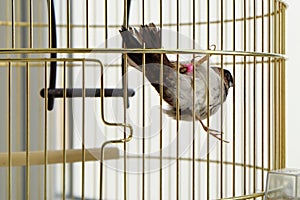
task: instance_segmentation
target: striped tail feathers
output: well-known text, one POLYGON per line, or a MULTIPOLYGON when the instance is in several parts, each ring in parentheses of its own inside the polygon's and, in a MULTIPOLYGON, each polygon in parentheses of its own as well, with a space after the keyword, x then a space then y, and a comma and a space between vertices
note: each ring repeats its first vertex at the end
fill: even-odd
MULTIPOLYGON (((137 34, 134 34, 132 28, 127 29, 126 27, 122 26, 122 28, 120 31, 120 33, 126 48, 133 48, 138 49, 143 48, 139 39, 134 36, 137 34)), ((128 53, 128 63, 140 71, 142 71, 142 67, 141 69, 143 56, 142 54, 134 53, 128 53)))
MULTIPOLYGON (((161 31, 152 23, 148 24, 150 25, 144 25, 140 26, 139 32, 137 29, 130 27, 127 29, 126 27, 122 26, 120 33, 122 37, 125 44, 126 48, 130 48, 143 49, 145 44, 145 48, 152 49, 157 49, 161 48, 161 31)), ((146 64, 155 63, 161 63, 161 54, 156 53, 147 53, 145 58, 146 62, 146 64)), ((135 63, 135 67, 137 66, 141 66, 142 64, 143 54, 135 53, 128 53, 129 58, 135 63)), ((171 62, 169 60, 165 54, 162 54, 163 56, 163 64, 168 66, 176 70, 176 66, 171 62)))
POLYGON ((157 49, 161 48, 161 34, 160 30, 156 28, 155 24, 151 23, 149 25, 145 25, 140 27, 140 32, 143 39, 143 42, 145 42, 145 47, 148 48, 153 49, 157 49))

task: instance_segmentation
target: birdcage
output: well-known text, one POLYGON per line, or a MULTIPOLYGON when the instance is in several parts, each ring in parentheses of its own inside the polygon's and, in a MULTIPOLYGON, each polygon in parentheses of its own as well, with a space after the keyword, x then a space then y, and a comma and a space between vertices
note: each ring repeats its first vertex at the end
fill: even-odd
MULTIPOLYGON (((1 36, 0 43, 1 85, 2 97, 0 103, 1 128, 0 163, 0 199, 240 199, 263 198, 267 171, 285 167, 285 19, 286 3, 276 0, 249 1, 199 0, 150 0, 67 0, 61 1, 9 0, 1 1, 0 28, 1 36), (176 63, 195 58, 206 59, 203 63, 208 68, 213 65, 230 71, 234 79, 234 86, 230 88, 225 102, 220 104, 218 111, 210 116, 209 99, 207 94, 207 118, 202 121, 208 128, 218 130, 222 141, 216 139, 205 132, 194 115, 197 102, 196 72, 192 72, 193 92, 190 97, 193 113, 189 121, 181 120, 178 97, 174 108, 176 112, 175 120, 164 113, 163 84, 157 93, 145 75, 145 70, 138 71, 130 66, 129 54, 142 54, 142 70, 146 63, 148 53, 165 54, 176 63), (126 48, 120 34, 121 27, 139 27, 153 22, 161 31, 162 48, 126 48)), ((176 81, 177 97, 182 82, 176 81)), ((158 79, 163 82, 163 69, 158 79)), ((210 83, 203 90, 209 91, 210 83)), ((181 72, 177 66, 177 78, 181 72)), ((224 72, 219 77, 224 78, 224 72)))

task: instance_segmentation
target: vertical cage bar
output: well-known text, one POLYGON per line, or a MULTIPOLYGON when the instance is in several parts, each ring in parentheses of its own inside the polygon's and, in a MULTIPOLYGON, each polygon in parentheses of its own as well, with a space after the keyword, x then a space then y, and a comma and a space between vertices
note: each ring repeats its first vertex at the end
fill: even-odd
MULTIPOLYGON (((280 98, 281 92, 281 84, 280 86, 281 80, 281 64, 280 59, 277 59, 277 88, 276 86, 277 91, 277 95, 278 105, 277 104, 278 114, 277 119, 278 125, 277 123, 278 129, 278 136, 277 134, 278 140, 277 139, 278 144, 278 148, 281 150, 281 125, 282 121, 281 116, 281 96, 280 98)), ((277 20, 278 32, 278 36, 276 41, 277 45, 277 52, 280 53, 281 53, 281 47, 280 43, 281 39, 281 4, 279 1, 277 4, 277 20)), ((278 149, 278 168, 281 168, 281 151, 279 151, 278 149)))
POLYGON ((11 19, 12 23, 11 27, 12 41, 12 45, 11 43, 12 48, 15 48, 15 0, 11 0, 11 19))
POLYGON ((129 21, 128 16, 128 8, 129 4, 128 6, 128 0, 124 0, 124 20, 123 24, 127 29, 128 25, 128 19, 129 21))
MULTIPOLYGON (((206 182, 207 192, 206 190, 207 196, 207 200, 211 199, 210 198, 210 152, 209 154, 210 147, 209 140, 210 142, 209 131, 207 134, 207 157, 206 170, 207 178, 206 182)), ((207 75, 206 73, 207 78, 206 97, 206 103, 207 121, 207 127, 211 126, 210 125, 210 123, 209 116, 210 118, 209 101, 210 101, 209 94, 209 85, 210 81, 209 72, 209 65, 210 63, 208 58, 207 63, 207 75)), ((209 49, 210 43, 210 0, 207 0, 207 49, 209 49)))
MULTIPOLYGON (((127 92, 127 88, 128 88, 127 84, 127 80, 128 74, 127 75, 128 59, 127 54, 125 54, 124 65, 124 91, 123 89, 124 95, 123 99, 124 103, 124 140, 126 141, 126 134, 127 114, 127 96, 128 98, 127 92)), ((127 147, 127 143, 128 142, 124 142, 124 200, 128 199, 127 198, 127 171, 126 173, 127 167, 127 152, 126 154, 127 147)))
MULTIPOLYGON (((282 92, 282 64, 281 59, 278 59, 278 111, 279 115, 278 120, 279 120, 278 133, 278 141, 279 145, 278 147, 281 151, 282 145, 282 139, 284 139, 280 136, 282 136, 282 104, 282 100, 281 96, 282 92)), ((278 45, 278 52, 281 53, 282 51, 281 52, 282 44, 281 46, 282 38, 281 32, 282 26, 281 27, 282 22, 282 11, 282 6, 280 1, 278 4, 278 45)), ((278 157, 279 165, 278 163, 280 169, 282 165, 282 153, 280 150, 278 153, 279 159, 278 157)))
MULTIPOLYGON (((193 138, 192 147, 192 199, 194 200, 195 198, 195 157, 195 116, 195 106, 196 98, 195 100, 196 93, 195 72, 196 74, 195 67, 195 54, 193 54, 193 61, 192 65, 194 66, 193 69, 193 81, 192 85, 193 89, 192 110, 193 115, 192 116, 192 129, 193 133, 192 138, 193 138)), ((192 24, 193 22, 192 29, 193 47, 193 49, 195 49, 195 45, 196 35, 195 31, 196 27, 196 12, 195 7, 196 9, 196 4, 195 0, 193 0, 192 5, 193 10, 192 13, 192 24)))
MULTIPOLYGON (((244 57, 243 76, 244 80, 243 85, 243 101, 244 99, 243 106, 244 111, 243 122, 244 129, 243 131, 244 135, 243 148, 243 172, 244 177, 243 178, 243 194, 246 195, 247 191, 246 182, 247 184, 247 169, 246 165, 247 159, 247 150, 246 152, 247 146, 247 139, 246 141, 247 133, 247 125, 246 110, 247 106, 246 101, 246 86, 247 88, 246 81, 246 66, 247 60, 245 55, 244 57)), ((244 0, 243 11, 244 9, 243 28, 243 39, 244 51, 248 50, 247 49, 247 39, 246 41, 247 33, 247 24, 246 17, 247 19, 247 14, 246 10, 247 6, 246 7, 247 2, 248 1, 244 0)))
MULTIPOLYGON (((235 131, 236 121, 235 123, 236 109, 235 105, 236 103, 236 90, 234 85, 233 90, 233 134, 233 152, 232 159, 233 157, 232 180, 233 178, 232 187, 232 196, 235 196, 236 191, 235 187, 236 183, 236 174, 235 176, 236 170, 236 153, 235 155, 236 149, 236 135, 235 131)), ((236 49, 236 9, 235 2, 237 0, 233 0, 233 40, 233 51, 237 50, 236 49)), ((236 57, 237 56, 233 55, 233 76, 235 80, 236 74, 236 57)), ((234 82, 235 84, 235 81, 234 82)))
MULTIPOLYGON (((179 193, 180 186, 179 188, 180 182, 180 170, 179 151, 179 128, 180 112, 179 108, 180 104, 180 92, 179 69, 180 64, 179 59, 179 54, 176 55, 177 66, 177 70, 176 93, 176 199, 179 200, 180 198, 180 191, 179 193)), ((177 44, 176 48, 179 49, 180 46, 179 45, 180 40, 179 39, 179 30, 180 16, 179 14, 180 10, 179 8, 180 0, 177 0, 176 7, 176 26, 177 40, 176 44, 177 44)))
MULTIPOLYGON (((261 111, 262 109, 261 116, 261 137, 262 139, 261 144, 262 150, 261 155, 262 159, 261 164, 262 168, 261 185, 261 189, 263 192, 264 188, 264 178, 265 172, 264 166, 265 168, 265 161, 264 163, 265 155, 264 157, 265 151, 265 147, 264 149, 265 143, 265 120, 265 113, 264 115, 265 107, 265 97, 264 99, 265 93, 265 85, 264 81, 265 77, 265 71, 264 66, 265 68, 264 61, 264 57, 261 58, 262 72, 262 76, 261 74, 262 79, 261 94, 261 104, 262 106, 261 111)), ((262 15, 261 32, 262 37, 261 46, 261 52, 264 52, 265 50, 264 46, 265 42, 264 36, 265 37, 264 33, 265 29, 265 24, 264 19, 265 21, 264 10, 264 5, 265 1, 263 0, 262 2, 262 6, 261 8, 262 12, 261 17, 262 15)))
MULTIPOLYGON (((100 200, 103 199, 103 187, 104 175, 103 177, 104 166, 103 161, 104 163, 103 156, 103 145, 102 145, 100 154, 101 158, 100 156, 99 174, 99 198, 100 200)), ((100 100, 101 114, 102 120, 104 121, 105 117, 104 119, 104 80, 103 71, 104 71, 102 66, 100 66, 100 71, 101 69, 100 76, 100 84, 99 86, 100 90, 100 94, 101 102, 100 100)))
POLYGON ((52 28, 52 8, 53 10, 51 0, 46 1, 48 2, 48 48, 51 48, 52 40, 52 30, 51 32, 52 28))
MULTIPOLYGON (((279 58, 277 61, 278 70, 277 71, 278 75, 277 78, 277 82, 278 88, 277 86, 278 93, 278 97, 277 95, 278 101, 278 107, 277 105, 278 111, 278 119, 277 117, 278 123, 278 148, 281 150, 279 151, 278 149, 278 168, 281 168, 282 159, 281 155, 282 139, 281 124, 282 126, 281 109, 282 105, 281 104, 281 83, 281 70, 282 68, 281 63, 279 58)), ((281 38, 281 4, 279 1, 277 5, 278 6, 278 10, 277 15, 278 15, 277 19, 278 27, 278 33, 277 44, 278 52, 281 53, 281 44, 280 46, 281 38)))
POLYGON ((85 150, 85 98, 86 94, 85 87, 85 60, 83 60, 82 63, 82 180, 81 184, 82 188, 81 187, 82 193, 81 199, 84 200, 85 198, 85 157, 86 159, 85 150))
POLYGON ((62 192, 62 200, 63 198, 65 200, 66 196, 66 61, 63 61, 63 87, 64 91, 63 98, 63 111, 62 115, 63 119, 62 131, 63 133, 62 137, 63 153, 63 166, 62 173, 63 173, 62 178, 63 189, 62 192))
POLYGON ((162 171, 163 165, 162 167, 163 156, 162 152, 163 146, 163 130, 162 132, 163 126, 163 116, 162 118, 163 112, 162 106, 163 102, 163 69, 164 65, 163 64, 163 57, 161 53, 160 68, 160 200, 162 200, 163 192, 163 181, 162 177, 163 175, 162 171))
POLYGON ((29 79, 29 64, 27 60, 26 65, 25 73, 26 79, 26 101, 26 199, 30 199, 30 154, 29 156, 30 148, 30 118, 29 102, 30 98, 29 79))
POLYGON ((145 0, 142 0, 142 25, 145 25, 145 0))
MULTIPOLYGON (((143 101, 142 106, 142 142, 142 199, 144 200, 145 198, 145 99, 146 101, 145 94, 145 70, 146 70, 145 66, 146 62, 145 53, 143 53, 142 56, 142 75, 143 73, 142 82, 142 97, 143 101)), ((143 47, 145 50, 145 44, 144 42, 143 47)))
POLYGON ((177 90, 176 99, 176 199, 178 200, 180 199, 179 192, 180 186, 179 188, 180 180, 179 182, 180 177, 180 173, 179 148, 179 128, 180 112, 179 108, 180 100, 179 101, 180 95, 179 97, 180 93, 179 72, 179 56, 177 53, 177 75, 176 92, 177 90))
MULTIPOLYGON (((159 190, 160 196, 160 200, 162 200, 163 196, 163 175, 162 170, 163 156, 162 152, 163 146, 163 130, 162 132, 163 124, 163 111, 162 107, 163 103, 163 65, 163 54, 160 54, 160 148, 159 146, 160 150, 160 192, 159 190)), ((162 7, 163 0, 160 0, 160 48, 162 45, 162 23, 163 5, 162 7)))
POLYGON ((70 12, 70 0, 67 0, 66 2, 66 6, 67 22, 67 28, 66 26, 67 30, 67 48, 70 48, 70 33, 71 35, 70 28, 71 28, 70 25, 70 19, 71 21, 70 12))
MULTIPOLYGON (((257 126, 256 121, 256 114, 257 116, 256 107, 257 109, 256 100, 256 84, 257 86, 256 79, 256 64, 257 66, 256 60, 256 56, 253 56, 253 99, 253 167, 253 191, 255 194, 256 190, 256 175, 257 177, 256 168, 257 163, 256 162, 257 158, 256 151, 257 135, 256 130, 257 126)), ((256 45, 257 41, 257 24, 256 19, 257 21, 256 8, 256 0, 254 0, 253 3, 253 38, 254 36, 253 45, 254 51, 255 53, 257 49, 256 45)))
MULTIPOLYGON (((284 168, 285 166, 285 113, 285 105, 282 104, 285 103, 285 84, 284 86, 285 76, 284 62, 283 58, 278 60, 280 66, 279 71, 279 82, 278 84, 280 85, 279 90, 279 98, 280 104, 281 104, 279 108, 280 118, 280 130, 279 128, 280 134, 280 165, 279 163, 280 168, 284 168)), ((284 4, 281 2, 279 2, 279 38, 278 42, 279 50, 280 54, 283 54, 283 47, 284 49, 283 43, 284 37, 284 33, 283 29, 285 28, 284 25, 284 4)))
POLYGON ((86 20, 85 24, 86 22, 86 28, 85 26, 86 30, 85 28, 86 34, 86 48, 89 48, 89 0, 86 0, 86 14, 85 12, 86 16, 86 20))
MULTIPOLYGON (((282 111, 281 113, 282 117, 281 124, 282 122, 282 127, 281 131, 282 133, 281 135, 282 139, 282 143, 281 150, 282 156, 281 154, 282 159, 281 168, 285 168, 286 166, 286 106, 286 94, 285 90, 286 86, 286 69, 285 60, 283 59, 281 60, 282 64, 282 72, 280 73, 282 77, 281 86, 282 86, 281 95, 280 95, 282 99, 282 111)), ((282 33, 282 37, 281 46, 282 44, 281 52, 284 56, 286 53, 286 8, 286 4, 285 6, 283 2, 282 4, 282 23, 281 21, 282 27, 281 29, 282 33)))
MULTIPOLYGON (((223 144, 223 134, 221 134, 220 150, 220 198, 223 198, 223 172, 224 174, 223 165, 223 160, 224 162, 223 153, 224 149, 223 144)), ((220 23, 221 32, 220 36, 221 42, 220 50, 223 51, 224 47, 224 17, 223 8, 224 10, 223 0, 220 0, 221 8, 220 9, 221 25, 220 23)), ((223 92, 224 83, 223 85, 224 75, 224 70, 223 72, 224 64, 224 58, 222 54, 221 57, 221 72, 220 77, 221 75, 220 85, 221 91, 220 89, 221 101, 222 103, 223 101, 223 96, 224 90, 223 92)), ((223 132, 223 105, 221 102, 220 108, 220 117, 221 133, 223 132)))
POLYGON ((33 1, 31 0, 29 0, 29 47, 32 48, 33 46, 33 1))
MULTIPOLYGON (((286 150, 285 129, 285 102, 285 63, 284 59, 280 59, 279 61, 280 65, 279 74, 280 78, 279 82, 280 88, 279 94, 280 104, 280 144, 280 168, 284 168, 285 167, 286 159, 285 154, 286 150)), ((280 18, 280 26, 279 31, 280 37, 279 44, 280 54, 285 54, 285 7, 284 3, 280 2, 279 1, 280 8, 279 12, 280 18)))
MULTIPOLYGON (((124 56, 124 71, 123 76, 124 74, 123 81, 123 87, 124 95, 123 99, 124 107, 124 140, 126 137, 126 116, 127 100, 127 74, 128 60, 128 56, 126 53, 124 56)), ((126 175, 127 163, 126 161, 127 157, 127 152, 126 154, 127 145, 125 141, 124 143, 124 149, 123 147, 124 153, 124 172, 123 176, 124 180, 123 179, 124 187, 124 200, 128 199, 127 198, 127 184, 126 186, 127 180, 127 173, 126 175)), ((128 4, 127 0, 124 0, 124 26, 127 27, 128 27, 128 8, 128 4)))
MULTIPOLYGON (((273 92, 274 103, 273 108, 274 112, 273 117, 274 117, 273 124, 273 133, 274 141, 273 139, 274 147, 273 145, 274 154, 274 158, 273 160, 275 169, 278 169, 278 144, 278 122, 277 118, 278 112, 277 106, 278 108, 278 100, 277 95, 278 97, 277 88, 277 75, 278 77, 277 68, 277 61, 278 60, 274 59, 274 65, 273 63, 274 68, 273 75, 273 88, 274 94, 273 92)), ((277 0, 274 0, 273 3, 274 8, 273 9, 274 14, 273 19, 273 30, 274 34, 273 43, 273 52, 275 53, 279 52, 277 50, 277 6, 277 0)))
MULTIPOLYGON (((268 61, 268 92, 267 90, 268 96, 268 115, 267 119, 268 117, 268 170, 270 170, 272 169, 271 164, 271 113, 270 115, 271 111, 271 59, 269 56, 268 61)), ((271 51, 271 0, 268 0, 268 53, 272 52, 271 51)))
POLYGON ((104 0, 104 8, 105 10, 104 19, 105 31, 104 29, 105 33, 105 48, 107 48, 108 43, 107 45, 108 40, 107 42, 108 38, 108 4, 107 0, 104 0))
MULTIPOLYGON (((279 129, 279 133, 280 131, 279 138, 279 145, 280 149, 279 156, 279 166, 281 169, 284 164, 283 161, 283 154, 281 150, 284 146, 283 129, 283 104, 282 106, 283 100, 282 95, 284 91, 282 86, 283 78, 282 74, 283 72, 283 66, 282 61, 280 58, 278 61, 279 69, 278 76, 278 82, 279 88, 278 86, 279 110, 279 122, 280 120, 279 129)), ((282 13, 283 7, 281 2, 279 2, 278 23, 279 23, 278 28, 279 28, 278 35, 279 35, 278 40, 278 49, 279 53, 282 53, 282 13)))
POLYGON ((12 69, 11 62, 9 62, 8 65, 8 71, 7 78, 8 76, 8 81, 7 86, 8 84, 7 103, 7 109, 8 117, 7 126, 8 132, 7 130, 8 146, 8 169, 7 167, 8 172, 7 175, 8 173, 7 179, 8 189, 7 194, 8 192, 8 200, 11 200, 12 198, 12 132, 11 128, 12 124, 11 122, 12 110, 11 106, 12 102, 11 95, 12 91, 12 69))
MULTIPOLYGON (((143 103, 142 104, 142 144, 142 200, 146 199, 145 198, 145 99, 146 101, 145 94, 145 73, 146 67, 145 69, 146 60, 145 53, 143 53, 142 56, 142 96, 143 103)), ((142 24, 144 27, 145 23, 145 2, 146 1, 142 0, 142 24)), ((143 49, 147 48, 146 47, 144 42, 143 45, 143 49)))
POLYGON ((47 61, 45 61, 44 66, 44 84, 45 92, 44 111, 44 149, 44 200, 47 200, 47 186, 48 178, 47 174, 48 164, 48 126, 48 90, 46 89, 47 87, 48 78, 47 67, 47 61))

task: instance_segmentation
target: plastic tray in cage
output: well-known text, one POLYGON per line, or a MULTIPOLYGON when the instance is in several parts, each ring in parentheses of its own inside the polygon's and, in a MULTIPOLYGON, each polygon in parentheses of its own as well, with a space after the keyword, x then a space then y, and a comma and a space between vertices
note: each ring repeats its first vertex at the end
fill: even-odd
POLYGON ((275 170, 268 173, 267 183, 265 196, 265 200, 288 200, 286 199, 296 200, 300 199, 300 170, 298 169, 282 169, 278 170, 275 170))

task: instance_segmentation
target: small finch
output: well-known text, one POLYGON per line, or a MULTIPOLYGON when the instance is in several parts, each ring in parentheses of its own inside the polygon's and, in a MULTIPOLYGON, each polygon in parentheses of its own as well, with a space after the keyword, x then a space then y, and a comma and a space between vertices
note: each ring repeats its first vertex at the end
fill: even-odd
MULTIPOLYGON (((206 61, 209 59, 209 56, 204 56, 197 60, 186 61, 180 62, 177 68, 177 61, 170 61, 166 54, 150 53, 145 53, 145 76, 160 95, 160 85, 163 84, 163 98, 165 102, 169 104, 169 108, 164 110, 164 113, 173 118, 176 118, 176 106, 177 98, 179 99, 179 111, 181 120, 192 120, 193 112, 193 72, 195 67, 195 117, 200 123, 204 130, 219 140, 226 142, 228 142, 220 138, 221 132, 216 130, 211 129, 204 125, 202 121, 208 117, 207 106, 209 106, 209 112, 210 116, 214 114, 220 109, 221 105, 227 98, 229 88, 233 86, 233 78, 231 74, 228 70, 213 66, 207 67, 206 61), (160 74, 161 66, 163 66, 163 83, 160 82, 160 74), (179 96, 177 97, 177 78, 179 79, 179 96), (207 99, 209 96, 209 105, 207 99), (162 57, 162 64, 161 61, 161 55, 162 57), (209 79, 207 76, 209 73, 209 79)), ((161 49, 161 32, 152 22, 149 25, 141 26, 139 30, 131 27, 127 28, 123 27, 120 31, 122 37, 126 48, 132 48, 136 49, 140 48, 153 49, 161 49)), ((143 54, 139 53, 128 53, 128 63, 140 71, 143 71, 143 54)))

